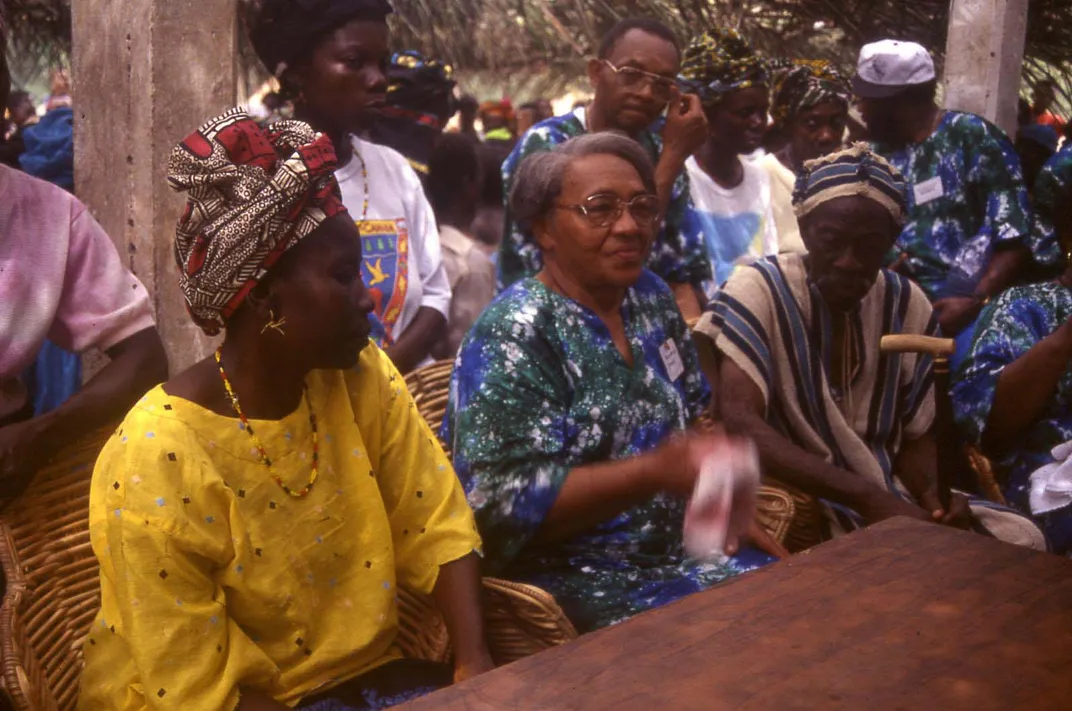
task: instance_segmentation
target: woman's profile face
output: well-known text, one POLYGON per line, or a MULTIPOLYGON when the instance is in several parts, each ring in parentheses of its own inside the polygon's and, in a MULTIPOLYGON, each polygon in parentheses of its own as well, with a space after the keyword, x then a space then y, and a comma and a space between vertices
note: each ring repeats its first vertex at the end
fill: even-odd
POLYGON ((318 44, 310 57, 297 68, 295 74, 300 92, 297 103, 304 109, 315 129, 331 134, 356 131, 369 113, 384 104, 387 82, 385 73, 390 54, 388 46, 388 29, 385 22, 354 20, 337 29, 318 44))
POLYGON ((368 345, 371 328, 368 315, 373 310, 373 302, 363 283, 361 273, 361 241, 359 232, 348 214, 344 212, 328 220, 285 255, 270 273, 270 298, 277 317, 285 318, 284 335, 269 334, 265 336, 283 339, 282 346, 293 350, 295 360, 306 362, 311 369, 347 369, 356 365, 360 352, 368 345))
POLYGON ((624 159, 607 154, 578 157, 571 161, 563 176, 562 190, 549 215, 536 222, 535 231, 546 261, 552 261, 579 283, 591 288, 628 288, 639 279, 654 238, 659 211, 657 198, 648 191, 636 169, 624 159), (632 208, 626 204, 633 200, 632 208))

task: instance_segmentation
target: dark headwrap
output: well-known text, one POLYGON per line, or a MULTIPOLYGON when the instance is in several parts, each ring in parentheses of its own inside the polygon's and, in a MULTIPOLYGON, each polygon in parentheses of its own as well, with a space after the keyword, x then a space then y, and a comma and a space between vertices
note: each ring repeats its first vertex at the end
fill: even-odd
POLYGON ((717 28, 704 33, 692 41, 684 51, 679 79, 679 84, 683 92, 698 95, 704 106, 711 106, 720 102, 728 92, 765 85, 769 79, 766 62, 756 53, 748 42, 735 30, 717 28))
POLYGON ((860 196, 874 200, 889 212, 898 226, 904 224, 906 211, 905 184, 901 173, 883 158, 870 150, 865 143, 857 143, 848 149, 805 162, 802 173, 798 176, 793 196, 793 203, 797 217, 802 218, 824 202, 841 197, 860 196))
POLYGON ((379 109, 369 128, 368 137, 373 142, 393 148, 401 153, 422 177, 428 174, 428 163, 436 141, 446 123, 455 112, 453 68, 448 64, 426 58, 414 50, 408 50, 392 55, 387 71, 388 85, 385 105, 379 109))
POLYGON ((279 257, 329 218, 344 211, 334 173, 338 161, 331 140, 299 121, 280 121, 263 130, 240 108, 208 122, 172 150, 167 178, 172 189, 187 194, 187 205, 176 231, 175 255, 180 271, 180 283, 191 317, 209 336, 218 333, 245 298, 279 257))
POLYGON ((852 94, 848 83, 832 63, 824 60, 794 60, 777 62, 773 74, 771 113, 776 124, 784 126, 792 122, 800 112, 827 101, 834 101, 848 109, 852 94))
POLYGON ((250 37, 256 53, 269 72, 278 78, 290 67, 305 57, 323 37, 348 22, 360 19, 383 21, 393 10, 388 0, 264 0, 252 26, 250 37))
POLYGON ((387 69, 388 87, 386 97, 386 114, 399 116, 442 129, 456 111, 453 93, 455 85, 453 66, 438 60, 426 58, 415 50, 407 50, 393 54, 387 69))

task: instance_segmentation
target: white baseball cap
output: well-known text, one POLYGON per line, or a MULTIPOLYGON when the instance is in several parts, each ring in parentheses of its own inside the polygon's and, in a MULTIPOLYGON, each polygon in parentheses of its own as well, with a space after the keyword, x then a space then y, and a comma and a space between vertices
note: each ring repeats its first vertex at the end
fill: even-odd
POLYGON ((862 98, 885 98, 897 95, 908 88, 935 80, 936 76, 933 60, 928 51, 918 43, 895 40, 883 40, 865 45, 860 52, 856 73, 852 82, 855 93, 862 98))

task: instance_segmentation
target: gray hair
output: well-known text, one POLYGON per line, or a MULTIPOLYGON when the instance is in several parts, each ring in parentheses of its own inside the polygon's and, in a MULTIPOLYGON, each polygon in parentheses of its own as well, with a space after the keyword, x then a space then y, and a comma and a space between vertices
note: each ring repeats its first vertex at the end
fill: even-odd
POLYGON ((546 217, 561 192, 566 169, 574 159, 593 155, 612 155, 626 161, 635 168, 647 190, 654 195, 657 191, 652 161, 645 149, 625 134, 617 131, 605 131, 575 137, 549 151, 536 153, 524 159, 515 177, 510 192, 509 204, 514 218, 523 231, 528 233, 536 220, 546 217))

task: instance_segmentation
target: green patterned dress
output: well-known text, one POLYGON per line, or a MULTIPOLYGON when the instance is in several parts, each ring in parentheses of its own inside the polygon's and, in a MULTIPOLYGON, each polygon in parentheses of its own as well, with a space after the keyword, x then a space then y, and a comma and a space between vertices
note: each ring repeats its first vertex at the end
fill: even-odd
POLYGON ((554 292, 534 278, 525 279, 501 295, 483 314, 463 343, 454 372, 442 439, 454 450, 454 462, 484 537, 487 569, 496 574, 537 584, 552 593, 581 631, 601 627, 697 591, 772 560, 750 548, 720 564, 700 564, 687 558, 682 550, 683 500, 661 495, 564 542, 546 545, 535 538, 571 469, 588 464, 629 458, 651 450, 684 428, 702 412, 710 397, 689 332, 665 283, 647 271, 625 297, 622 312, 634 364, 629 366, 614 344, 608 329, 592 310, 554 292))

